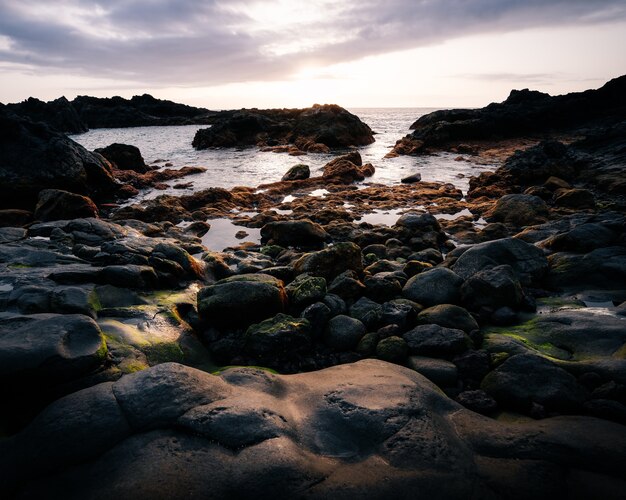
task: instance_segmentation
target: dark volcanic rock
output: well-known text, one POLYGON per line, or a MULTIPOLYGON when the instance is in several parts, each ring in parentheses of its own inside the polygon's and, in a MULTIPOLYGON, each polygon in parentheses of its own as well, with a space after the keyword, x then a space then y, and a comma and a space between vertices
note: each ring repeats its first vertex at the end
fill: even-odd
POLYGON ((518 308, 522 303, 524 296, 521 285, 515 273, 511 267, 507 265, 502 265, 481 271, 471 276, 463 285, 461 289, 461 293, 463 302, 469 309, 478 311, 481 307, 487 307, 496 309, 507 306, 514 308, 518 308))
POLYGON ((141 173, 146 173, 148 169, 142 156, 139 149, 137 147, 130 145, 114 143, 104 148, 96 149, 95 152, 100 154, 116 166, 119 170, 130 170, 141 173))
POLYGON ((325 242, 330 237, 320 225, 305 219, 304 220, 288 221, 271 222, 265 225, 261 230, 262 243, 287 247, 291 246, 308 249, 318 249, 323 247, 325 242))
POLYGON ((351 242, 342 242, 334 245, 323 250, 306 254, 294 263, 295 271, 299 274, 307 272, 313 275, 323 277, 328 280, 333 278, 346 270, 350 270, 358 272, 362 272, 362 257, 360 248, 355 244, 351 242))
MULTIPOLYGON (((458 109, 437 111, 420 117, 411 127, 415 132, 405 138, 423 147, 441 147, 458 144, 468 140, 500 139, 535 134, 546 131, 561 130, 571 131, 598 120, 608 123, 622 120, 626 112, 626 75, 610 81, 600 89, 552 97, 544 93, 527 90, 513 90, 507 100, 501 103, 493 103, 483 108, 474 110, 458 109)), ((402 154, 407 152, 402 142, 395 152, 402 154)))
POLYGON ((36 123, 8 112, 5 107, 0 107, 0 207, 13 208, 34 206, 39 192, 44 189, 62 189, 82 194, 86 194, 95 199, 112 193, 117 187, 110 171, 110 165, 102 156, 92 153, 60 133, 53 131, 42 123, 36 123))
POLYGON ((79 218, 98 217, 98 209, 94 203, 87 197, 61 190, 51 189, 47 189, 40 192, 34 215, 35 219, 41 221, 64 220, 79 218))
POLYGON ((411 353, 425 356, 444 357, 450 358, 455 355, 467 351, 471 346, 471 341, 464 331, 459 329, 443 327, 435 324, 418 326, 403 335, 411 353))
POLYGON ((518 239, 508 238, 480 243, 470 248, 461 255, 451 269, 465 280, 480 271, 502 265, 509 265, 517 274, 522 284, 529 284, 540 279, 546 274, 548 267, 547 259, 539 248, 518 239))
POLYGON ((201 318, 209 324, 220 326, 230 326, 245 325, 267 318, 283 311, 286 305, 286 294, 281 281, 269 276, 257 274, 242 275, 224 279, 199 291, 197 296, 198 312, 201 318))
POLYGON ((78 96, 71 103, 84 123, 90 128, 109 128, 147 126, 180 125, 197 124, 210 124, 215 113, 203 108, 198 108, 165 100, 157 99, 147 94, 126 99, 118 96, 110 98, 99 98, 87 96, 78 96))
POLYGON ((285 314, 277 314, 277 315, 258 324, 251 325, 246 331, 245 349, 251 355, 260 358, 276 357, 304 351, 310 347, 311 341, 311 327, 307 319, 294 318, 285 314))
POLYGON ((76 134, 86 132, 88 128, 87 124, 83 121, 73 106, 65 97, 61 97, 48 103, 32 97, 19 103, 6 105, 10 110, 17 115, 25 117, 35 122, 41 122, 46 123, 49 127, 58 131, 72 134, 76 134))
POLYGON ((511 357, 495 370, 486 376, 481 385, 481 389, 494 397, 502 405, 509 406, 515 409, 528 412, 533 403, 538 403, 550 411, 571 411, 577 409, 583 402, 585 397, 583 389, 578 385, 574 376, 542 357, 529 354, 520 354, 511 357))
POLYGON ((509 194, 500 198, 493 209, 485 215, 490 222, 504 222, 519 226, 523 226, 541 223, 545 221, 549 213, 547 204, 539 197, 526 194, 509 194))
POLYGON ((366 332, 365 325, 357 319, 343 315, 339 315, 329 320, 324 337, 326 343, 331 347, 337 350, 343 351, 355 349, 357 345, 366 332))
POLYGON ((331 148, 337 148, 370 144, 374 141, 371 129, 356 116, 336 105, 316 105, 310 108, 298 109, 243 110, 221 113, 211 128, 199 130, 193 140, 193 146, 197 149, 205 149, 213 147, 225 147, 250 146, 260 144, 270 145, 302 143, 307 141, 317 144, 321 143, 331 148))
POLYGON ((380 361, 368 360, 311 373, 283 376, 252 368, 232 368, 217 376, 170 362, 68 396, 47 407, 28 428, 16 435, 0 441, 0 494, 5 498, 112 498, 129 491, 136 500, 160 498, 230 498, 377 498, 414 499, 416 491, 425 498, 466 498, 469 492, 476 498, 551 498, 574 487, 586 497, 602 492, 602 498, 618 498, 623 490, 623 464, 626 460, 625 426, 590 417, 549 418, 538 422, 504 423, 475 414, 451 400, 416 371, 380 361))
POLYGON ((308 165, 302 164, 297 164, 290 168, 283 176, 281 180, 284 181, 288 181, 308 179, 310 176, 310 169, 308 165))
POLYGON ((402 295, 406 298, 428 307, 439 304, 449 304, 458 302, 460 298, 460 289, 463 282, 462 278, 452 271, 446 268, 436 268, 416 275, 409 279, 402 291, 402 295))

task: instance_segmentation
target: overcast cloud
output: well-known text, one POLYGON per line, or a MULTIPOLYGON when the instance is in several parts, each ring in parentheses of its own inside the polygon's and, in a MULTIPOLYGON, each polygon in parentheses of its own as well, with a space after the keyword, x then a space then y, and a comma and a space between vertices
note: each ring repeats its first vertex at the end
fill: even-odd
POLYGON ((619 0, 390 0, 384 2, 370 0, 346 1, 312 0, 308 2, 223 0, 111 0, 104 2, 89 0, 0 0, 0 63, 20 64, 38 70, 146 83, 152 85, 215 85, 228 82, 267 81, 289 78, 304 66, 314 64, 322 66, 400 50, 434 44, 472 34, 505 32, 534 27, 595 24, 626 19, 626 2, 619 0))

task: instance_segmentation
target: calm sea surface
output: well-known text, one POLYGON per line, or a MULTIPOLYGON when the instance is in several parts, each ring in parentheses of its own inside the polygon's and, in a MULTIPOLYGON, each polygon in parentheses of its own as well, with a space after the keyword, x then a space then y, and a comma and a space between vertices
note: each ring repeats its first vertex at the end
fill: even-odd
MULTIPOLYGON (((311 167, 312 175, 319 175, 318 170, 334 156, 326 154, 310 154, 299 157, 293 157, 283 153, 259 152, 258 148, 206 150, 198 151, 192 148, 191 143, 197 130, 206 126, 186 126, 146 127, 106 129, 95 129, 86 133, 72 136, 74 140, 91 150, 117 142, 138 146, 147 164, 160 160, 173 163, 173 169, 188 166, 202 166, 208 169, 205 173, 187 177, 169 183, 193 182, 193 187, 183 190, 170 188, 165 191, 149 190, 140 194, 139 199, 149 199, 165 193, 181 195, 211 187, 257 186, 264 183, 279 181, 288 168, 297 163, 305 163, 311 167)), ((437 181, 451 183, 463 190, 467 190, 469 177, 496 166, 478 166, 465 161, 454 161, 458 155, 446 153, 422 157, 403 157, 383 159, 397 141, 409 132, 409 126, 420 116, 434 110, 429 108, 365 108, 349 110, 358 116, 376 132, 376 142, 359 149, 364 162, 371 162, 376 168, 376 174, 365 181, 386 184, 399 183, 401 178, 419 171, 424 181, 437 181)))

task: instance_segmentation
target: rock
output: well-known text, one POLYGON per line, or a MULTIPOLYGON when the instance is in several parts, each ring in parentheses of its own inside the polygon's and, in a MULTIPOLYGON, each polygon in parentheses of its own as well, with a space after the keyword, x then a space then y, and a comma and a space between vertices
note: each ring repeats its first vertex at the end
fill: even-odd
POLYGON ((289 181, 309 179, 310 175, 310 169, 308 165, 302 164, 297 164, 292 167, 285 173, 281 179, 283 181, 289 181))
POLYGON ((66 314, 81 314, 95 318, 98 305, 98 298, 93 291, 78 287, 56 287, 53 291, 50 297, 50 303, 51 311, 66 314))
POLYGON ((211 124, 216 113, 203 108, 199 108, 177 103, 167 100, 157 99, 147 93, 127 99, 117 96, 110 98, 101 98, 86 96, 77 96, 71 103, 81 119, 90 128, 116 128, 150 126, 169 126, 176 125, 211 124))
POLYGON ((487 307, 495 310, 506 306, 517 309, 523 304, 524 296, 521 285, 515 273, 511 267, 507 265, 503 265, 480 271, 473 275, 464 282, 461 290, 462 302, 468 309, 477 311, 482 307, 487 307))
POLYGON ((554 201, 557 206, 575 209, 588 208, 595 208, 595 198, 592 191, 585 189, 560 189, 555 193, 555 197, 554 201))
POLYGON ((0 227, 0 243, 3 244, 17 242, 26 238, 27 236, 27 232, 25 229, 18 227, 0 227))
POLYGON ((546 274, 548 267, 547 259, 539 248, 518 239, 506 238, 479 244, 471 247, 458 258, 452 267, 453 271, 465 280, 481 270, 495 267, 499 265, 509 265, 515 272, 523 285, 529 285, 538 281, 546 274))
POLYGON ((549 257, 549 273, 546 282, 554 289, 577 291, 588 289, 599 289, 618 290, 623 289, 623 284, 626 279, 626 249, 622 246, 613 246, 609 247, 596 249, 586 254, 555 253, 549 257))
POLYGON ((224 147, 249 146, 259 144, 279 145, 294 144, 310 144, 317 148, 319 144, 332 148, 339 148, 371 144, 374 140, 371 129, 354 115, 337 105, 315 105, 311 108, 297 109, 242 110, 223 112, 215 119, 212 128, 199 130, 194 137, 193 146, 197 149, 205 149, 213 147, 224 147))
POLYGON ((322 302, 317 302, 305 308, 300 317, 307 320, 311 326, 311 334, 313 338, 320 338, 331 316, 331 310, 327 305, 322 302))
POLYGON ((472 411, 485 415, 491 415, 496 411, 498 406, 496 401, 488 394, 482 390, 470 390, 461 392, 457 397, 456 400, 465 407, 472 411))
POLYGON ((104 157, 116 167, 121 170, 131 170, 140 173, 145 173, 149 170, 137 146, 115 143, 104 148, 96 149, 95 152, 100 154, 104 157))
POLYGON ((418 314, 418 324, 433 324, 449 328, 454 328, 462 330, 468 333, 478 329, 479 327, 475 319, 464 308, 454 305, 446 304, 442 304, 425 309, 418 314))
POLYGON ((35 209, 34 218, 40 221, 65 220, 79 218, 98 217, 99 210, 90 198, 62 190, 52 189, 41 190, 38 197, 38 201, 35 209))
POLYGON ((330 293, 325 296, 323 301, 326 306, 331 310, 331 317, 341 314, 345 314, 347 311, 346 303, 342 298, 334 294, 330 293))
POLYGON ((392 336, 379 341, 376 347, 376 356, 380 359, 388 362, 402 364, 406 359, 408 352, 408 347, 404 339, 396 336, 392 336))
POLYGON ((35 98, 31 97, 26 100, 16 104, 8 104, 7 108, 17 115, 31 120, 35 122, 42 122, 48 125, 51 129, 70 134, 77 134, 87 132, 88 128, 87 124, 83 122, 75 109, 72 105, 65 97, 61 97, 52 101, 44 102, 35 98))
POLYGON ((354 152, 335 158, 326 164, 323 168, 323 178, 326 180, 335 180, 349 183, 349 182, 362 180, 374 174, 374 167, 370 164, 362 165, 361 155, 357 152, 354 152))
POLYGON ((5 209, 0 211, 0 228, 9 227, 22 227, 26 225, 32 221, 33 217, 33 213, 27 210, 13 209, 5 209))
POLYGON ((577 383, 575 377, 544 358, 530 354, 520 354, 511 357, 496 369, 487 375, 481 384, 481 389, 491 395, 502 405, 526 412, 530 411, 532 403, 537 403, 545 407, 548 411, 567 412, 574 411, 580 407, 584 401, 585 397, 583 390, 577 383))
POLYGON ((327 326, 324 339, 327 345, 338 351, 345 351, 354 350, 359 342, 366 333, 366 329, 363 323, 357 319, 343 315, 339 315, 330 319, 327 326))
POLYGON ((305 351, 311 346, 311 326, 307 319, 297 318, 280 313, 260 323, 251 325, 246 331, 245 346, 246 352, 253 356, 264 359, 290 355, 296 353, 305 351))
POLYGON ((594 223, 583 223, 566 232, 559 233, 543 241, 540 246, 547 248, 555 252, 565 252, 586 253, 596 249, 611 246, 616 242, 617 234, 613 229, 602 224, 594 223))
POLYGON ((430 380, 435 384, 443 388, 455 386, 457 381, 457 367, 452 363, 445 360, 421 356, 410 356, 407 362, 407 366, 430 380))
POLYGON ((366 286, 358 279, 358 275, 353 271, 345 271, 334 278, 330 285, 329 292, 337 295, 346 300, 352 300, 361 296, 364 293, 366 286))
POLYGON ((460 288, 463 283, 463 279, 449 269, 441 267, 425 271, 410 278, 402 290, 403 297, 426 306, 431 306, 439 304, 447 304, 459 302, 460 297, 460 288))
POLYGON ((385 325, 396 324, 401 331, 405 331, 414 325, 417 317, 417 313, 414 306, 397 299, 387 302, 385 302, 382 307, 381 323, 385 325))
POLYGON ((39 386, 48 387, 53 384, 71 380, 94 370, 104 362, 107 350, 103 335, 98 326, 91 318, 78 314, 70 314, 60 315, 45 314, 29 316, 0 316, 0 374, 5 382, 3 392, 18 391, 26 385, 32 384, 39 386))
POLYGON ((266 279, 261 275, 238 275, 236 281, 229 278, 219 281, 215 284, 201 289, 197 294, 198 313, 201 319, 208 324, 220 327, 231 326, 248 325, 256 321, 262 320, 284 311, 287 300, 286 294, 281 281, 274 278, 266 279))
MULTIPOLYGON (((484 140, 498 140, 515 137, 522 137, 546 131, 552 132, 574 130, 596 122, 600 116, 608 124, 620 121, 624 104, 616 98, 626 85, 624 77, 620 77, 608 82, 601 89, 556 96, 551 96, 542 92, 527 90, 512 90, 508 98, 502 103, 493 103, 481 109, 457 109, 436 111, 420 117, 411 127, 413 133, 405 137, 393 150, 398 154, 417 154, 425 148, 439 148, 459 145, 469 141, 484 140), (411 149, 406 144, 416 144, 411 149)), ((542 182, 548 175, 543 178, 539 174, 537 181, 542 182)), ((550 174, 562 177, 559 173, 554 172, 550 174)))
POLYGON ((365 289, 364 294, 367 297, 375 301, 384 302, 398 297, 402 291, 402 287, 399 280, 392 273, 380 273, 373 276, 367 277, 364 280, 365 289))
POLYGON ((101 283, 124 288, 145 289, 155 288, 158 283, 158 278, 153 268, 148 266, 128 264, 126 265, 114 265, 104 267, 99 274, 99 279, 101 283))
POLYGON ((416 355, 440 357, 447 358, 465 352, 471 347, 471 341, 467 335, 460 329, 447 328, 432 324, 418 326, 404 334, 403 337, 407 344, 411 353, 416 355))
POLYGON ((403 214, 396 222, 394 226, 399 228, 408 230, 412 232, 431 230, 439 230, 440 226, 438 221, 433 215, 426 213, 408 212, 410 213, 403 214))
POLYGON ((284 247, 290 246, 307 249, 319 249, 323 247, 329 236, 320 225, 306 219, 302 220, 271 222, 263 226, 261 230, 262 244, 278 245, 284 247))
POLYGON ((285 287, 290 303, 291 304, 297 307, 302 307, 324 299, 326 293, 326 281, 324 278, 305 275, 301 275, 285 287))
POLYGON ((415 173, 413 174, 408 176, 401 179, 401 183, 408 184, 416 183, 421 181, 421 177, 422 178, 420 173, 415 173))
POLYGON ((349 311, 351 316, 361 321, 369 329, 373 329, 377 327, 382 319, 383 307, 378 303, 366 297, 362 297, 349 307, 349 311))
POLYGON ((494 208, 485 215, 490 222, 500 222, 509 223, 518 226, 525 226, 544 222, 549 214, 549 209, 545 202, 540 197, 524 194, 508 194, 499 199, 494 208))
POLYGON ((109 163, 100 155, 92 153, 60 133, 53 131, 41 123, 35 123, 10 113, 4 108, 0 108, 0 208, 30 208, 34 206, 39 192, 44 189, 61 189, 89 196, 94 199, 101 199, 112 194, 117 187, 111 173, 109 163))
POLYGON ((367 357, 374 356, 376 351, 376 347, 380 339, 377 332, 371 332, 365 334, 359 342, 355 351, 362 356, 367 357))
POLYGON ((625 461, 624 426, 596 418, 580 417, 555 418, 511 424, 481 417, 449 399, 429 381, 410 369, 376 360, 365 360, 312 373, 284 376, 253 368, 231 368, 216 376, 169 362, 65 397, 44 410, 26 429, 0 442, 1 491, 4 497, 47 498, 87 498, 97 491, 104 499, 131 489, 136 499, 204 497, 208 491, 217 498, 271 496, 275 498, 298 498, 305 491, 311 499, 342 497, 407 498, 416 491, 430 498, 464 498, 470 490, 479 498, 511 498, 510 492, 521 498, 548 498, 571 487, 584 494, 601 492, 605 498, 617 497, 623 485, 621 464, 625 461))
POLYGON ((309 273, 315 276, 320 276, 330 280, 348 269, 359 273, 363 270, 361 250, 357 245, 351 242, 342 242, 319 251, 306 254, 295 262, 294 267, 297 274, 309 273))

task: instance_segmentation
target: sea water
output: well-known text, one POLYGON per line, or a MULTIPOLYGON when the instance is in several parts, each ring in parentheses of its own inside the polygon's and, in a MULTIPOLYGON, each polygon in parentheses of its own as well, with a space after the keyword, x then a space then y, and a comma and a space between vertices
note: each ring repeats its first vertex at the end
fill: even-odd
MULTIPOLYGON (((258 147, 196 150, 191 145, 196 131, 207 126, 203 125, 169 126, 97 129, 71 137, 89 150, 105 147, 113 143, 131 144, 139 148, 147 164, 172 164, 172 168, 181 168, 185 166, 201 166, 207 168, 206 172, 167 182, 168 188, 164 190, 147 189, 130 202, 153 198, 161 194, 188 194, 211 187, 231 188, 235 186, 255 186, 278 181, 289 168, 299 162, 309 165, 313 176, 321 174, 321 169, 335 154, 310 153, 304 156, 294 157, 284 153, 261 152, 258 147), (173 184, 192 182, 192 186, 185 189, 174 189, 173 184)), ((402 178, 417 172, 422 175, 422 180, 451 183, 466 193, 470 176, 477 175, 482 171, 495 169, 496 165, 479 165, 459 158, 458 154, 442 153, 417 157, 405 156, 394 158, 384 158, 398 140, 410 133, 409 127, 419 117, 434 110, 429 108, 365 108, 349 110, 370 126, 375 133, 376 140, 373 144, 358 148, 364 163, 370 162, 376 167, 376 174, 364 181, 390 185, 399 183, 402 178)))

